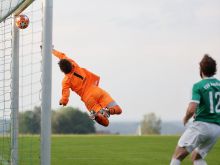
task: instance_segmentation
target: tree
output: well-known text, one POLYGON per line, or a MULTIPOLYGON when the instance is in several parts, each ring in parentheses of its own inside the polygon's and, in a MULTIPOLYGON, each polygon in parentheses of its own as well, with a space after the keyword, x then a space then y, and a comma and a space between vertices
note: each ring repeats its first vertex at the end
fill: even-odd
POLYGON ((88 116, 87 113, 84 113, 79 110, 80 109, 75 109, 71 107, 67 107, 63 108, 60 108, 62 109, 53 112, 52 115, 52 132, 55 133, 65 133, 69 134, 73 133, 82 134, 94 133, 95 132, 95 128, 94 123, 88 116))
POLYGON ((40 133, 40 116, 41 108, 39 107, 34 107, 34 110, 33 111, 29 110, 24 112, 19 113, 19 132, 22 133, 27 133, 36 134, 40 133))
POLYGON ((141 134, 160 134, 161 128, 161 119, 154 114, 156 113, 149 113, 145 115, 144 114, 144 119, 141 121, 140 126, 141 126, 140 128, 141 134))
MULTIPOLYGON (((75 109, 71 107, 66 107, 60 109, 56 111, 52 111, 52 132, 55 133, 66 133, 68 134, 73 133, 82 134, 95 133, 95 128, 94 123, 89 117, 86 113, 81 112, 79 109, 75 109)), ((21 133, 28 134, 26 133, 35 134, 39 134, 40 132, 41 109, 40 107, 34 107, 34 110, 30 110, 23 112, 19 113, 19 132, 21 133)))

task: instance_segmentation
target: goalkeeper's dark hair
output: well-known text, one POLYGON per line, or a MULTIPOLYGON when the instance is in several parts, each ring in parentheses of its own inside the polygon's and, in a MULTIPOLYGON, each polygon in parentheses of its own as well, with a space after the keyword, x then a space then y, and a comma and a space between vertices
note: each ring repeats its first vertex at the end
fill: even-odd
POLYGON ((211 77, 216 74, 217 69, 217 65, 215 60, 207 54, 205 54, 200 63, 200 74, 201 76, 203 72, 203 75, 207 77, 211 77))
POLYGON ((71 72, 73 67, 71 63, 71 62, 66 59, 61 59, 58 63, 59 66, 61 71, 65 73, 66 74, 70 73, 71 72))

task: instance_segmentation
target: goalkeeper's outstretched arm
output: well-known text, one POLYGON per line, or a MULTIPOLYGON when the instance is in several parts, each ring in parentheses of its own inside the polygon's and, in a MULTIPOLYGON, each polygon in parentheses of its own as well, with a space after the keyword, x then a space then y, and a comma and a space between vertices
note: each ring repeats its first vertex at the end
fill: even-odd
POLYGON ((61 59, 67 59, 67 56, 63 53, 57 50, 53 49, 52 50, 52 54, 58 58, 61 59))
POLYGON ((62 82, 62 98, 60 100, 59 104, 65 106, 66 106, 69 100, 70 92, 70 88, 69 90, 70 86, 70 80, 69 79, 65 77, 62 82))
POLYGON ((76 67, 80 66, 72 59, 67 56, 66 55, 66 54, 55 49, 52 49, 52 54, 61 60, 62 59, 66 59, 72 63, 75 67, 76 67))

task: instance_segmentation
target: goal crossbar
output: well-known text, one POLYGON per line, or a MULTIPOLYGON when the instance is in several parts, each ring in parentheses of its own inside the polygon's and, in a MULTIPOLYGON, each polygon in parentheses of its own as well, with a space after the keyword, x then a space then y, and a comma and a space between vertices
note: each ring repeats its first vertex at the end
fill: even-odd
POLYGON ((1 10, 0 24, 2 21, 3 21, 9 16, 13 13, 14 15, 18 15, 19 14, 29 6, 34 0, 24 0, 20 2, 16 5, 17 6, 12 7, 7 13, 3 14, 3 10, 1 10))

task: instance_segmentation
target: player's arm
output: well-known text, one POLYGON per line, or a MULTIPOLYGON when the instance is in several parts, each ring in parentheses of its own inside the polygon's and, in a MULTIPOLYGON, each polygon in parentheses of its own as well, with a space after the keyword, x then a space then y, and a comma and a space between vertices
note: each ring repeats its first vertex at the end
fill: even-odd
POLYGON ((190 103, 189 104, 185 115, 183 119, 183 124, 186 125, 186 124, 189 120, 190 119, 193 117, 196 111, 197 106, 200 102, 200 98, 201 98, 199 90, 199 86, 198 88, 197 84, 194 84, 192 90, 192 95, 191 99, 192 98, 190 103))
POLYGON ((58 58, 61 59, 66 59, 67 57, 64 53, 54 49, 52 49, 52 54, 58 58))
POLYGON ((186 113, 183 119, 183 124, 186 125, 186 124, 189 120, 190 119, 192 118, 195 113, 196 109, 198 104, 195 102, 190 102, 187 109, 186 113))
POLYGON ((80 66, 73 60, 67 56, 66 55, 66 54, 55 49, 52 49, 52 54, 58 58, 61 59, 66 59, 72 63, 75 67, 76 67, 80 66))
POLYGON ((70 92, 70 88, 69 90, 70 86, 69 84, 70 84, 69 80, 68 80, 64 78, 63 82, 62 83, 62 98, 60 100, 59 104, 65 106, 66 106, 69 100, 70 92))

